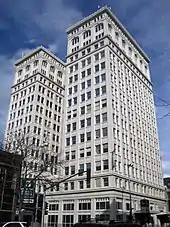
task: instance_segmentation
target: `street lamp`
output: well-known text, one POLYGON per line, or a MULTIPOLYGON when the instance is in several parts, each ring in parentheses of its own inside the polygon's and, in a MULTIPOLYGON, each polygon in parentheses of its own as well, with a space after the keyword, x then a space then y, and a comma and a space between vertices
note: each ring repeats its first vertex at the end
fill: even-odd
POLYGON ((130 213, 129 214, 131 223, 133 218, 132 215, 132 201, 131 188, 130 174, 129 169, 130 167, 134 167, 133 166, 132 164, 128 164, 128 178, 129 192, 130 206, 130 213))

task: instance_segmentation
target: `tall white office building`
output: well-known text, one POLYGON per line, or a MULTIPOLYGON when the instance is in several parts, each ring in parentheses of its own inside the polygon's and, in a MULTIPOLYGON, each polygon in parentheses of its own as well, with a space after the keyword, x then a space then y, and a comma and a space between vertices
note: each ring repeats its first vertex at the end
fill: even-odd
MULTIPOLYGON (((30 166, 30 175, 26 177, 33 177, 33 173, 38 171, 42 164, 39 160, 46 161, 50 159, 54 161, 61 151, 62 138, 63 130, 62 132, 63 116, 64 94, 65 86, 64 88, 65 72, 65 64, 54 55, 46 49, 42 47, 39 47, 16 62, 15 67, 15 74, 14 83, 12 87, 11 99, 9 109, 9 114, 5 136, 9 141, 12 136, 12 141, 21 142, 17 140, 18 136, 25 139, 23 146, 27 143, 40 148, 32 153, 27 161, 30 166)), ((51 169, 51 175, 57 175, 57 167, 51 169)))
POLYGON ((98 217, 108 219, 122 219, 122 211, 129 214, 130 204, 130 198, 129 193, 131 190, 133 213, 140 209, 140 200, 144 198, 148 198, 150 202, 150 211, 164 211, 166 206, 164 195, 164 189, 162 177, 162 170, 153 97, 152 86, 150 78, 149 65, 149 60, 147 56, 124 27, 113 14, 108 7, 103 7, 96 12, 85 18, 68 29, 67 68, 65 118, 65 123, 64 134, 65 140, 64 157, 66 162, 65 171, 65 177, 76 173, 79 169, 84 170, 91 167, 91 173, 92 177, 90 186, 86 184, 86 173, 81 176, 77 176, 61 184, 59 191, 52 191, 47 198, 49 205, 48 222, 49 224, 61 223, 69 225, 78 221, 83 218, 93 218, 98 217))

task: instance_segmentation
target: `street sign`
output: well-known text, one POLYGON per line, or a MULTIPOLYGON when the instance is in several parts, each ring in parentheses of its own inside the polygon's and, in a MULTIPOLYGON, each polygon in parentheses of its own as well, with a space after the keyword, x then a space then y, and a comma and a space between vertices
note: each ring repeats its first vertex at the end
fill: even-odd
POLYGON ((23 197, 23 203, 34 203, 35 193, 35 182, 32 182, 32 179, 23 179, 21 190, 21 194, 23 197))

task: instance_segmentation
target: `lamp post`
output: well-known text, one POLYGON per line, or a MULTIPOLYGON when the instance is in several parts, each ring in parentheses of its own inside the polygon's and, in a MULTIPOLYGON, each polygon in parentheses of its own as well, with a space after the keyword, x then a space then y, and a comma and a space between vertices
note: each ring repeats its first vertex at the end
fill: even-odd
POLYGON ((130 206, 130 214, 129 212, 130 221, 132 222, 133 217, 132 216, 132 201, 131 188, 130 174, 129 168, 134 166, 132 164, 128 164, 128 178, 129 192, 130 206))

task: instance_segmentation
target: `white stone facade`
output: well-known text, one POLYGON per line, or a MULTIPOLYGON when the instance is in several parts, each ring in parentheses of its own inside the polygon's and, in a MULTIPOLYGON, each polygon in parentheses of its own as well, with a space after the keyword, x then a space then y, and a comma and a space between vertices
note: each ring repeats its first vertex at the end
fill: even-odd
MULTIPOLYGON (((5 138, 9 138, 15 134, 22 134, 32 140, 32 144, 35 144, 35 147, 40 147, 38 155, 35 151, 32 165, 32 169, 36 171, 40 168, 39 163, 39 159, 49 159, 54 158, 61 152, 62 136, 63 113, 64 97, 65 64, 45 48, 40 47, 25 56, 16 63, 15 67, 16 71, 15 73, 14 84, 12 88, 11 98, 9 110, 9 114, 6 131, 5 138), (47 146, 44 148, 44 143, 47 146)), ((52 174, 56 175, 57 169, 55 168, 51 170, 52 174)), ((32 178, 32 175, 28 176, 32 178)))
POLYGON ((159 149, 157 130, 152 87, 150 79, 149 66, 149 59, 107 7, 104 7, 67 30, 68 36, 67 64, 65 130, 65 159, 67 162, 65 169, 65 176, 76 173, 80 169, 85 170, 91 166, 92 173, 91 186, 87 189, 86 180, 86 173, 81 176, 76 176, 68 182, 62 184, 58 192, 54 190, 47 198, 50 204, 49 217, 49 223, 52 223, 50 214, 55 216, 59 223, 76 222, 80 219, 79 215, 89 215, 93 218, 100 214, 106 215, 105 219, 112 218, 114 213, 112 208, 110 217, 106 206, 106 202, 112 205, 112 200, 116 202, 117 209, 121 214, 122 210, 122 196, 123 198, 123 211, 128 213, 129 205, 129 193, 128 180, 130 174, 130 189, 132 193, 132 202, 133 212, 140 209, 140 200, 147 197, 150 201, 151 210, 157 211, 161 210, 165 210, 166 204, 165 203, 161 161, 159 149), (78 203, 83 200, 85 204, 83 210, 80 210, 78 203), (57 209, 50 205, 56 203, 52 200, 56 200, 58 204, 57 209), (98 208, 98 201, 102 201, 102 207, 98 208), (88 203, 91 204, 88 210, 88 203), (66 206, 64 203, 71 204, 66 206))

